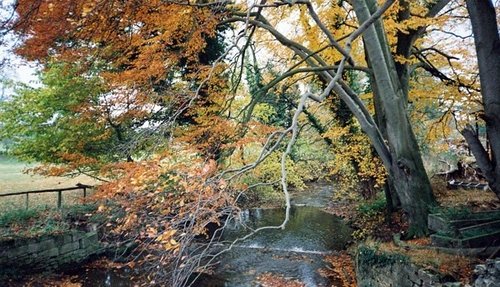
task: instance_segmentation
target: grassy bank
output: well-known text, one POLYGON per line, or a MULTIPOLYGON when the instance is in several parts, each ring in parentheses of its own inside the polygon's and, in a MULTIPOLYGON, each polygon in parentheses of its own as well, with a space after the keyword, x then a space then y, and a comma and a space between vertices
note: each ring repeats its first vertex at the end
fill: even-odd
MULTIPOLYGON (((78 182, 89 185, 94 185, 98 182, 91 178, 83 175, 71 178, 67 177, 45 177, 37 175, 31 175, 24 172, 28 168, 36 166, 25 163, 4 155, 0 155, 0 194, 53 188, 62 188, 75 186, 78 182)), ((47 194, 38 194, 30 195, 30 206, 46 205, 55 205, 57 200, 57 193, 49 193, 47 194)), ((11 196, 4 198, 0 198, 0 206, 5 207, 19 207, 24 206, 25 196, 11 196)), ((63 195, 63 202, 70 203, 77 201, 82 195, 78 190, 74 192, 65 192, 63 195)))

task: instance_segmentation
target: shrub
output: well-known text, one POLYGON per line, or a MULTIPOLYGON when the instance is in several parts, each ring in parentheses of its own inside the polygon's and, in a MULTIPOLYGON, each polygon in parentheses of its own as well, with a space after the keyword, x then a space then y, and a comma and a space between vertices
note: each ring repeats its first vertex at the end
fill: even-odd
POLYGON ((448 219, 462 219, 468 217, 473 212, 469 209, 471 208, 463 207, 438 207, 431 209, 431 213, 437 213, 441 214, 442 217, 448 219))
POLYGON ((395 264, 396 263, 405 263, 410 261, 408 256, 398 253, 392 253, 384 252, 380 251, 377 246, 370 246, 362 245, 358 247, 357 258, 357 265, 361 268, 365 268, 382 267, 395 264))
POLYGON ((15 209, 9 210, 5 212, 0 215, 0 227, 7 227, 11 225, 16 223, 19 224, 25 223, 30 220, 37 217, 41 213, 41 209, 39 208, 33 208, 27 209, 21 208, 23 209, 15 209))
POLYGON ((386 199, 383 193, 382 192, 378 193, 374 200, 362 202, 358 205, 357 210, 360 214, 368 216, 376 215, 376 214, 385 212, 386 208, 386 199))

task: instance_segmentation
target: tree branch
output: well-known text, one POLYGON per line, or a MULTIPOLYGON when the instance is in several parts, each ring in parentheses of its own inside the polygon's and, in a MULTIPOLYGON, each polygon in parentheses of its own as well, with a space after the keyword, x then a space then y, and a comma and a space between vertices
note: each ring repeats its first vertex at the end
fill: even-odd
POLYGON ((491 161, 488 154, 479 139, 476 131, 474 131, 473 126, 467 125, 461 132, 468 144, 473 154, 476 159, 478 164, 486 179, 490 182, 494 179, 494 169, 491 161))

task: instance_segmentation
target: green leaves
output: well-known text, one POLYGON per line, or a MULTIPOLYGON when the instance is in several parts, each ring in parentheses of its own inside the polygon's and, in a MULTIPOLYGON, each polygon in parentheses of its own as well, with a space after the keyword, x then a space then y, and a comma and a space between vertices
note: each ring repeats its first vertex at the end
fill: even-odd
POLYGON ((16 93, 10 100, 0 103, 0 138, 12 140, 13 144, 12 153, 24 160, 46 163, 65 163, 65 155, 72 154, 80 154, 87 157, 102 157, 110 144, 110 138, 105 136, 107 127, 103 123, 94 106, 98 103, 99 95, 104 91, 102 82, 98 77, 79 74, 78 66, 65 63, 51 63, 44 72, 40 75, 43 86, 39 88, 34 88, 19 84, 16 89, 16 93))

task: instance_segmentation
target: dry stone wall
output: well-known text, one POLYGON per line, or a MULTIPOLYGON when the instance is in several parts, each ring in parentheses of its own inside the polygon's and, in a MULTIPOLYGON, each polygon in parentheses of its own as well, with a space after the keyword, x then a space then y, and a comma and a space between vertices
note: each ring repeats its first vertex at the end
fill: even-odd
POLYGON ((62 234, 42 236, 38 238, 14 239, 0 242, 0 273, 19 273, 19 271, 32 272, 47 270, 54 270, 64 265, 82 261, 93 255, 100 253, 102 249, 96 230, 86 231, 72 230, 62 234))
POLYGON ((500 258, 495 259, 488 259, 485 264, 481 264, 476 266, 474 272, 477 278, 474 282, 474 287, 500 287, 500 258))
POLYGON ((487 260, 485 264, 477 265, 474 271, 475 275, 470 285, 457 282, 446 282, 447 278, 433 272, 417 266, 411 263, 410 259, 398 254, 391 254, 379 252, 375 249, 368 247, 360 247, 357 252, 356 259, 356 266, 357 282, 359 287, 500 287, 500 258, 487 260))

